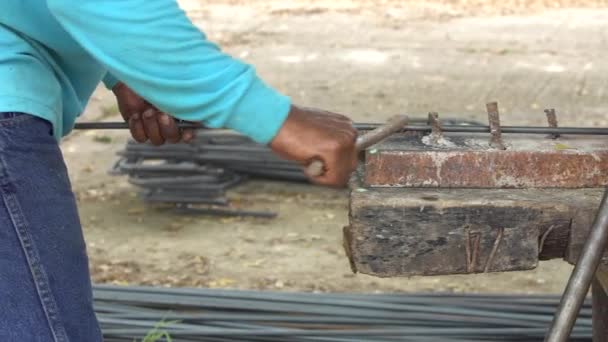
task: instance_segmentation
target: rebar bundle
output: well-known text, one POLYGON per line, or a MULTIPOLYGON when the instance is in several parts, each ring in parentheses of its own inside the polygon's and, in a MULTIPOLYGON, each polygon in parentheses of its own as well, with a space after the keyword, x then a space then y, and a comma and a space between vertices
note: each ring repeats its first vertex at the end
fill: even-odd
POLYGON ((121 157, 112 170, 114 174, 125 174, 129 176, 129 182, 141 188, 141 196, 145 201, 154 202, 175 203, 183 210, 193 213, 228 215, 272 217, 273 213, 217 209, 228 206, 229 202, 225 195, 226 191, 249 177, 257 177, 301 182, 306 180, 300 166, 295 163, 283 160, 273 154, 270 149, 234 132, 222 130, 200 130, 192 143, 169 144, 161 146, 153 146, 149 144, 140 144, 132 141, 128 142, 125 149, 118 153, 121 157), (191 205, 210 205, 214 208, 192 208, 191 205))
MULTIPOLYGON (((358 341, 443 341, 542 341, 560 297, 552 295, 484 295, 462 294, 341 294, 287 293, 230 290, 121 287, 98 285, 94 289, 95 308, 107 342, 139 341, 152 331, 162 331, 175 342, 214 341, 330 341, 335 342, 358 341)), ((587 302, 579 316, 571 341, 591 341, 591 304, 587 302)), ((165 337, 156 342, 169 341, 165 337)))

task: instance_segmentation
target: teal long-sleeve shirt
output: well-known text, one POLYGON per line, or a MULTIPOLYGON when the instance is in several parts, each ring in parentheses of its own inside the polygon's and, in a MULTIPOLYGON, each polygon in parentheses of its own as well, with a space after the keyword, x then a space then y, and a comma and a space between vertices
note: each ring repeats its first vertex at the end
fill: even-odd
POLYGON ((204 34, 194 26, 174 0, 1 0, 0 5, 0 112, 25 112, 44 118, 53 124, 55 136, 59 139, 70 131, 101 79, 110 87, 119 80, 160 109, 180 119, 204 123, 209 126, 230 128, 247 135, 261 143, 268 143, 278 132, 289 112, 290 100, 265 84, 256 74, 253 68, 224 54, 217 46, 207 40, 204 34))

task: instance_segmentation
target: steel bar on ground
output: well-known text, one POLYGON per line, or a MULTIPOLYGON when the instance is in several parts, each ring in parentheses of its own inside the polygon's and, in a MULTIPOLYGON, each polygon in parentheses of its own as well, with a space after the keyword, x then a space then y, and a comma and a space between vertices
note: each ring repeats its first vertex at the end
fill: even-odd
POLYGON ((574 326, 580 309, 589 290, 590 285, 597 270, 605 249, 608 242, 608 190, 606 190, 596 217, 584 247, 570 278, 561 300, 560 305, 545 339, 546 342, 563 342, 567 341, 574 326))
POLYGON ((200 215, 216 216, 235 217, 249 217, 270 219, 274 218, 278 215, 273 212, 262 211, 242 210, 233 209, 215 208, 199 208, 183 207, 177 206, 174 212, 193 216, 200 215))

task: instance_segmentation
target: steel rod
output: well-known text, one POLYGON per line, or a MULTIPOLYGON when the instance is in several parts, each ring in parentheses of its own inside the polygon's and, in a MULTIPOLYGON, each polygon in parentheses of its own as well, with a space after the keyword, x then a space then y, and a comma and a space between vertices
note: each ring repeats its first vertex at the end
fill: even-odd
MULTIPOLYGON (((502 133, 535 134, 561 134, 584 135, 608 135, 608 128, 582 127, 553 127, 531 126, 501 126, 502 133)), ((105 130, 128 129, 128 124, 121 122, 82 122, 76 124, 74 129, 81 130, 85 129, 94 130, 105 130)), ((490 133, 490 127, 481 125, 442 125, 442 131, 456 133, 490 133)), ((407 125, 403 127, 403 131, 432 132, 432 126, 428 125, 407 125)), ((382 124, 368 123, 356 123, 355 128, 362 130, 370 130, 378 127, 382 124)), ((190 123, 178 123, 178 128, 207 129, 206 127, 190 123)))
POLYGON ((589 235, 567 285, 556 314, 553 320, 544 342, 563 342, 568 341, 571 332, 576 322, 577 316, 588 292, 592 281, 597 270, 608 241, 608 190, 606 190, 599 209, 589 235))
MULTIPOLYGON (((79 122, 75 124, 74 129, 83 130, 108 130, 125 129, 129 129, 128 123, 124 122, 79 122)), ((206 127, 199 124, 189 123, 184 123, 178 122, 177 124, 178 128, 206 129, 206 127)))

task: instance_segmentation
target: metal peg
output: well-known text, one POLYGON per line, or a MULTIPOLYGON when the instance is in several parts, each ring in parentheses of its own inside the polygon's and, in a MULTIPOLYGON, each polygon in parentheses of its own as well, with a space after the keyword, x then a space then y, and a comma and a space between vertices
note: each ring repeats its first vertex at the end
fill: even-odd
MULTIPOLYGON (((544 111, 546 115, 549 127, 554 128, 558 128, 558 123, 555 109, 545 109, 544 111)), ((560 137, 560 134, 556 133, 554 133, 549 135, 552 139, 556 139, 560 137)))
POLYGON ((497 149, 504 150, 507 148, 503 145, 502 136, 498 106, 497 102, 486 103, 486 105, 489 121, 491 135, 490 146, 497 149))
POLYGON ((431 134, 429 135, 430 141, 432 144, 436 144, 442 140, 443 136, 443 132, 440 120, 439 121, 438 113, 434 112, 430 112, 428 115, 428 119, 427 124, 432 127, 431 128, 431 134))

